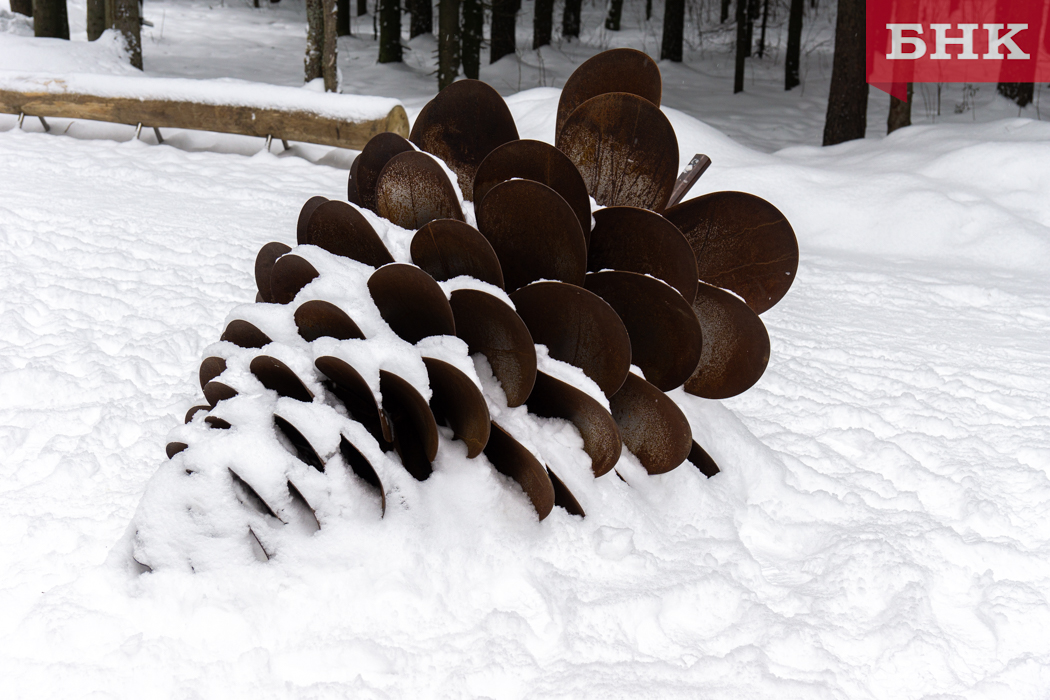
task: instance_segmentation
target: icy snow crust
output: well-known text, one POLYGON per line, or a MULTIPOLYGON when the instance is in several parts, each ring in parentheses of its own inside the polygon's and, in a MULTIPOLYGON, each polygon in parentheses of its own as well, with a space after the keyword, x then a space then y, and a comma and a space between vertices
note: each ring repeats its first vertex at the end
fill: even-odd
MULTIPOLYGON (((1050 213, 1045 186, 1050 126, 1027 121, 929 129, 922 137, 761 155, 734 145, 696 121, 671 113, 683 150, 718 154, 700 189, 742 188, 769 198, 794 221, 803 253, 797 284, 783 302, 764 316, 773 342, 771 366, 757 387, 731 402, 709 402, 675 391, 700 441, 724 469, 711 481, 689 466, 650 478, 629 458, 596 484, 564 455, 580 454, 581 439, 570 425, 551 420, 531 443, 566 473, 589 516, 575 519, 558 508, 541 524, 520 490, 444 436, 434 475, 422 484, 403 478, 384 518, 350 478, 331 497, 340 509, 317 534, 262 565, 237 548, 195 573, 172 568, 137 577, 128 571, 122 538, 151 476, 164 464, 163 443, 198 396, 197 364, 255 289, 251 272, 256 249, 270 239, 292 241, 299 206, 312 194, 342 197, 347 171, 261 154, 254 158, 12 131, 0 133, 0 157, 7 175, 1 213, 4 334, 0 335, 1 584, 4 590, 0 666, 13 696, 142 697, 701 697, 918 698, 932 696, 1043 698, 1050 687, 1050 519, 1050 423, 1045 408, 1050 389, 1050 293, 1045 280, 1050 213), (1011 155, 1009 170, 986 166, 1003 148, 1011 155)), ((558 92, 536 91, 509 100, 524 137, 544 131, 558 92)), ((200 506, 236 508, 202 485, 200 506)), ((245 435, 244 450, 258 450, 273 435, 245 435)))

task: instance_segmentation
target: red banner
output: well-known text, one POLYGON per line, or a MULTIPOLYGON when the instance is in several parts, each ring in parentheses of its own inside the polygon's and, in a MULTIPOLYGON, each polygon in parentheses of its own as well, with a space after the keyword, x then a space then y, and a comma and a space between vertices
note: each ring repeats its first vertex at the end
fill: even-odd
POLYGON ((907 83, 1014 82, 1050 82, 1050 1, 1036 0, 867 0, 867 83, 905 100, 907 83))

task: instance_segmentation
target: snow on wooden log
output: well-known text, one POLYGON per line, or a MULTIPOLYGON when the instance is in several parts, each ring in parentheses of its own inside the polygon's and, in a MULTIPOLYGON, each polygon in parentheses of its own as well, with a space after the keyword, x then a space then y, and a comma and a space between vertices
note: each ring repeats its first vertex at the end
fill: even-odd
POLYGON ((409 133, 407 116, 402 105, 395 99, 377 97, 314 92, 306 89, 271 85, 228 79, 203 80, 76 74, 57 76, 0 71, 0 112, 33 116, 82 119, 159 127, 200 130, 275 138, 355 149, 359 150, 376 133, 391 131, 407 137, 409 133))

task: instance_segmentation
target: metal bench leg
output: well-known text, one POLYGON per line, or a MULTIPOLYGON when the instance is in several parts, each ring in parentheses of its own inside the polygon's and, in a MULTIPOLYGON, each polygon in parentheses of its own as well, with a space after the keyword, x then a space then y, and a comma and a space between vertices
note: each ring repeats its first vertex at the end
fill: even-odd
POLYGON ((42 116, 38 116, 38 118, 43 127, 45 131, 46 132, 50 132, 50 127, 46 120, 42 116))
POLYGON ((158 144, 163 144, 164 140, 158 127, 153 127, 153 130, 157 139, 158 144))

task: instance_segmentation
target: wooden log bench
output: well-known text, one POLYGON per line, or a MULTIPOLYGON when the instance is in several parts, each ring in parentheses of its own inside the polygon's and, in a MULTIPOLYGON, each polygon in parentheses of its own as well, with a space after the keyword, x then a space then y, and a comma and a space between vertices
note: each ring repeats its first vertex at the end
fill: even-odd
POLYGON ((228 79, 202 80, 81 74, 54 76, 0 70, 0 112, 30 116, 81 119, 163 128, 191 129, 303 142, 359 150, 377 133, 391 131, 407 138, 409 134, 408 120, 403 106, 395 99, 316 92, 302 88, 286 87, 228 79))

